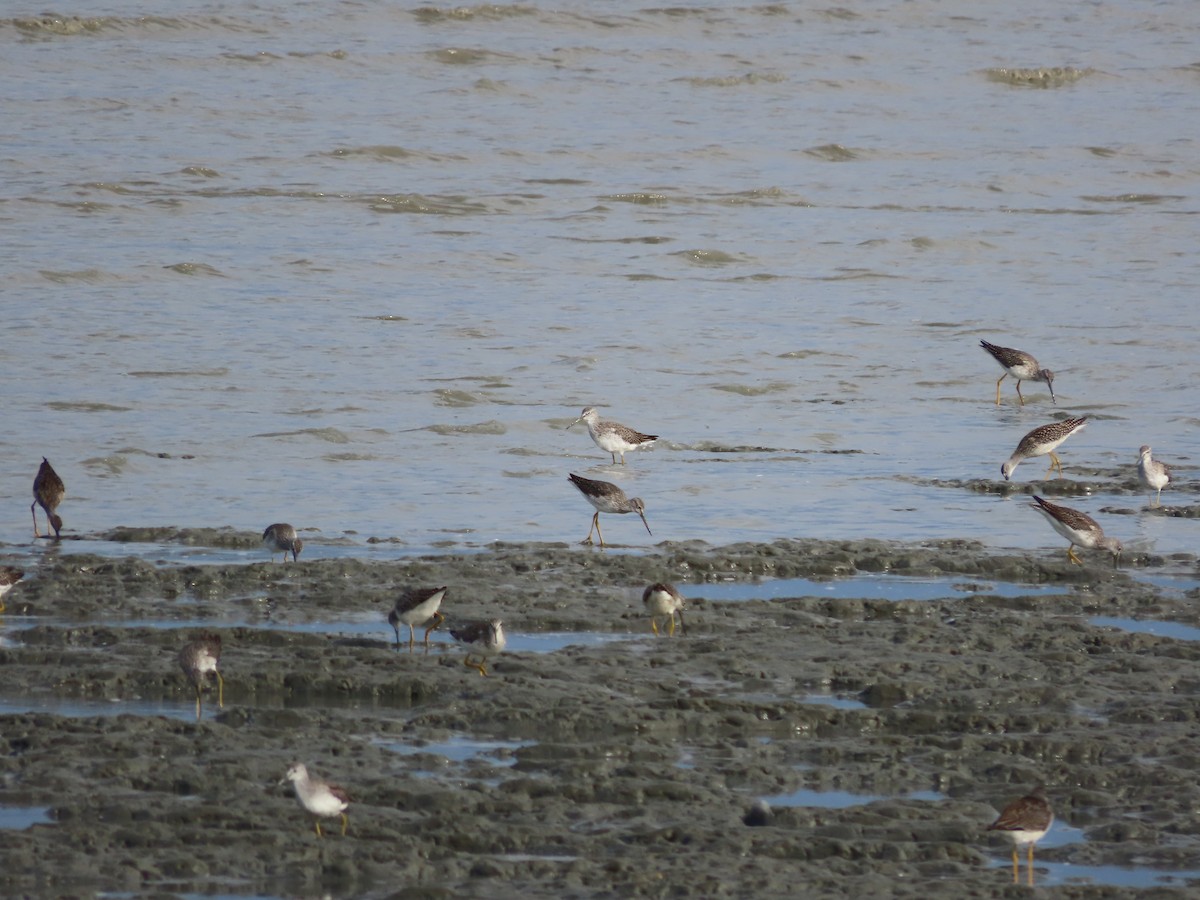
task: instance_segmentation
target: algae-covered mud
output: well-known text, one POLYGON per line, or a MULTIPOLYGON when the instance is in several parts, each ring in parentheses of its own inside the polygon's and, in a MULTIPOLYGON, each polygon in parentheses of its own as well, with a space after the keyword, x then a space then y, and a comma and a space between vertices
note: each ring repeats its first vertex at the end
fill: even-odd
POLYGON ((498 545, 484 552, 378 563, 341 559, 182 565, 50 551, 30 561, 0 620, 0 894, 19 895, 436 897, 1015 896, 1007 844, 984 831, 1004 804, 1044 781, 1058 821, 1035 851, 1037 889, 1050 896, 1184 896, 1200 876, 1200 789, 1196 777, 1200 656, 1196 559, 1139 556, 1116 570, 1102 553, 1071 566, 1064 552, 1005 557, 969 542, 911 545, 876 542, 782 541, 731 546, 661 545, 647 555, 552 545, 498 545), (400 590, 441 584, 448 588, 429 652, 398 650, 386 615, 400 590), (331 819, 321 840, 282 777, 294 760, 345 788, 351 798, 348 835, 331 819), (200 719, 176 655, 201 632, 221 636, 224 709, 209 685, 200 719), (503 619, 509 645, 481 678, 447 630, 480 617, 503 619), (686 632, 655 638, 641 607, 642 589, 656 580, 675 583, 687 599, 686 632))

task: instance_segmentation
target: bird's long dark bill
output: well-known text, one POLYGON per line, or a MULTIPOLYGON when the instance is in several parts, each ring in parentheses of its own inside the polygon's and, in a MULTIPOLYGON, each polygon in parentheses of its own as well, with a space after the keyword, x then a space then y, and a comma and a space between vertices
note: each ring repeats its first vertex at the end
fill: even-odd
POLYGON ((649 527, 648 523, 643 515, 640 515, 641 518, 645 526, 648 533, 652 536, 652 532, 649 527))
POLYGON ((1056 400, 1053 389, 1052 384, 1053 383, 1047 382, 1048 389, 1051 394, 1052 400, 1056 406, 1056 400))

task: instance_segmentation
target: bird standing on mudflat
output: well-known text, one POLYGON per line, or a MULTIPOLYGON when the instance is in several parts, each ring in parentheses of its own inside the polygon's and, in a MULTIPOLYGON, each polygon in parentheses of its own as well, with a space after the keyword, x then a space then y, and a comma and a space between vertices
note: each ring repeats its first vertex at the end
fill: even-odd
POLYGON ((47 535, 49 537, 49 528, 53 527, 55 539, 59 539, 63 520, 56 514, 56 509, 65 496, 65 485, 46 458, 44 457, 33 483, 33 491, 34 501, 31 505, 35 538, 40 537, 35 508, 40 505, 43 509, 49 523, 47 535))
POLYGON ((1012 842, 1013 883, 1019 883, 1019 865, 1018 848, 1024 844, 1028 849, 1027 876, 1030 887, 1034 884, 1033 866, 1034 844, 1048 832, 1053 821, 1053 811, 1046 797, 1044 785, 1038 785, 1031 793, 1008 804, 987 830, 999 832, 1012 842))
POLYGON ((201 701, 203 686, 208 673, 215 674, 218 685, 218 706, 223 709, 223 678, 218 668, 221 651, 221 637, 215 634, 206 634, 184 645, 179 654, 179 664, 185 675, 193 686, 196 694, 196 717, 198 721, 201 717, 201 701))
POLYGON ((668 619, 668 624, 664 627, 669 637, 674 635, 676 614, 678 616, 681 633, 686 633, 683 618, 683 610, 685 606, 685 599, 673 585, 665 583, 655 583, 645 589, 643 595, 644 606, 650 618, 652 629, 656 636, 661 633, 656 622, 660 619, 668 619))
POLYGON ((567 427, 570 428, 582 421, 586 423, 591 439, 601 449, 610 453, 614 465, 618 453, 621 457, 621 465, 625 464, 624 454, 654 444, 659 436, 644 434, 617 422, 609 420, 601 420, 595 407, 584 407, 580 416, 567 427))
POLYGON ((605 546, 599 523, 599 512, 618 514, 635 512, 640 516, 648 533, 652 535, 645 517, 643 501, 639 498, 627 498, 624 492, 616 485, 608 482, 590 479, 571 473, 569 479, 595 509, 589 534, 581 543, 589 544, 593 543, 591 536, 594 529, 599 538, 601 548, 605 546))
POLYGON ((460 628, 451 628, 450 633, 455 640, 468 645, 468 652, 463 665, 477 669, 482 676, 487 676, 486 665, 488 659, 503 652, 507 642, 501 620, 472 622, 460 628))
POLYGON ((346 791, 341 787, 310 775, 304 764, 296 762, 289 767, 284 780, 293 782, 296 795, 303 808, 314 817, 314 828, 319 839, 323 836, 320 824, 320 817, 332 818, 336 816, 340 817, 342 825, 341 832, 343 836, 347 833, 348 817, 345 811, 348 807, 350 799, 346 791))
POLYGON ((1171 481, 1170 469, 1166 464, 1152 459, 1150 445, 1143 445, 1139 450, 1138 472, 1140 484, 1147 489, 1156 491, 1156 498, 1152 506, 1156 507, 1161 505, 1161 491, 1171 481))
POLYGON ((1034 429, 1024 436, 1010 457, 1002 466, 1002 475, 1007 482, 1014 471, 1023 460, 1037 456, 1050 455, 1051 464, 1043 480, 1045 480, 1056 467, 1062 478, 1062 469, 1061 464, 1054 450, 1073 434, 1083 429, 1087 423, 1087 417, 1083 416, 1050 423, 1034 429))
POLYGON ((428 653, 430 633, 442 624, 444 617, 439 611, 447 586, 434 588, 418 588, 407 591, 398 598, 388 616, 388 622, 394 628, 396 635, 396 649, 400 650, 400 624, 408 625, 410 632, 409 652, 411 653, 415 642, 414 625, 425 623, 432 618, 435 622, 425 631, 424 642, 428 653))
POLYGON ((1022 380, 1046 383, 1050 391, 1052 401, 1056 403, 1053 390, 1053 372, 1048 369, 1043 369, 1032 355, 1018 349, 1001 347, 981 339, 981 347, 991 355, 1005 371, 997 382, 996 391, 996 405, 1000 405, 1000 384, 1004 378, 1010 375, 1016 379, 1016 389, 1020 403, 1023 407, 1023 397, 1019 387, 1022 380))
POLYGON ((1068 548, 1068 558, 1076 564, 1083 564, 1074 552, 1075 545, 1090 549, 1104 549, 1114 556, 1114 568, 1119 562, 1119 558, 1123 548, 1119 540, 1105 536, 1101 526, 1090 516, 1080 511, 1052 503, 1034 494, 1032 508, 1042 513, 1054 529, 1071 543, 1068 548))
POLYGON ((290 552, 295 563, 303 547, 303 542, 297 535, 296 529, 292 525, 285 523, 275 523, 265 529, 262 536, 262 542, 271 554, 272 562, 276 553, 283 553, 281 562, 286 562, 286 556, 290 552))

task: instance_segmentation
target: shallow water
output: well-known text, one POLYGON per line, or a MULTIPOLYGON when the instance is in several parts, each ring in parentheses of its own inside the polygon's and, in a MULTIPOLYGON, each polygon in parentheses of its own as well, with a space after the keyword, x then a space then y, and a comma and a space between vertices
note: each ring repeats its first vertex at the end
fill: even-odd
MULTIPOLYGON (((1047 553, 1060 541, 1030 509, 978 490, 1029 428, 1066 413, 1091 413, 1096 421, 1061 449, 1069 477, 1097 481, 1085 510, 1145 508, 1132 476, 1140 443, 1180 466, 1164 502, 1190 506, 1195 419, 1188 401, 1200 373, 1191 338, 1199 274, 1194 264, 1196 64, 1200 11, 1190 2, 1106 3, 1066 17, 1032 3, 882 3, 860 11, 768 5, 657 8, 625 2, 445 8, 268 2, 244 9, 190 0, 157 17, 136 3, 110 2, 96 18, 0 18, 0 76, 10 86, 0 227, 7 294, 0 488, 13 501, 0 529, 7 556, 23 557, 31 526, 23 507, 40 456, 49 456, 67 484, 67 532, 93 536, 116 524, 208 523, 252 530, 281 519, 312 530, 309 554, 403 552, 513 540, 580 540, 592 511, 565 480, 572 469, 611 480, 645 498, 653 539, 630 518, 605 518, 608 539, 637 546, 696 537, 716 544, 781 536, 967 537, 1047 553), (1056 372, 1057 407, 1041 385, 1027 385, 1023 410, 1008 378, 993 405, 998 367, 977 345, 980 337, 1031 350, 1056 372), (662 439, 614 468, 572 421, 584 404, 662 439), (399 539, 386 550, 364 543, 369 536, 399 539), (320 542, 351 537, 350 552, 320 542)), ((1162 552, 1195 547, 1200 524, 1141 513, 1100 518, 1129 546, 1162 552)), ((1017 470, 1022 483, 1042 477, 1037 459, 1017 470)))

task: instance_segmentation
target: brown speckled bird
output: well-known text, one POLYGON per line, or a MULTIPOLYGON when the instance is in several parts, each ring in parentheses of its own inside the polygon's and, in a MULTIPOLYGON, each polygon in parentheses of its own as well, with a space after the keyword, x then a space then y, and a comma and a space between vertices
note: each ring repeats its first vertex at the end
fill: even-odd
POLYGON ((59 539, 63 521, 57 514, 56 509, 65 496, 65 487, 63 482, 44 456, 33 484, 34 501, 31 505, 35 537, 40 537, 37 524, 36 507, 40 505, 45 513, 49 523, 47 536, 49 536, 49 528, 53 528, 55 539, 59 539))

